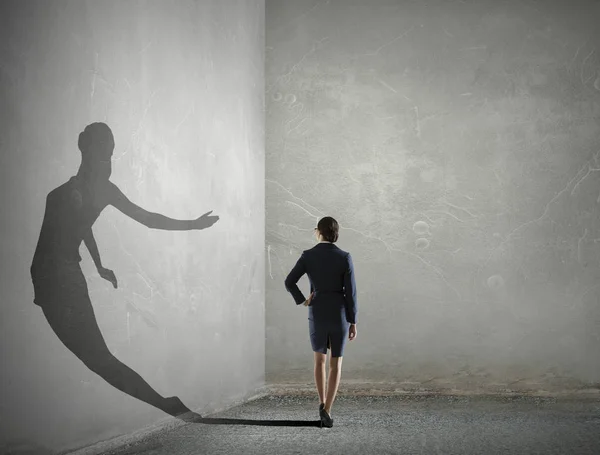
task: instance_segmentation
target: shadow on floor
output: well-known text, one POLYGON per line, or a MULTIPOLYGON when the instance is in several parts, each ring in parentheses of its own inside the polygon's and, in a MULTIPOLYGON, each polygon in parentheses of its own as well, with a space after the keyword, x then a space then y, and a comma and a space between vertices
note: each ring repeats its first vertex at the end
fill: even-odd
POLYGON ((211 418, 203 417, 199 414, 195 413, 189 413, 187 414, 177 416, 178 419, 191 423, 214 425, 240 425, 263 426, 275 426, 279 427, 283 426, 296 427, 321 427, 321 421, 319 420, 310 421, 302 420, 262 420, 242 419, 220 418, 211 418))

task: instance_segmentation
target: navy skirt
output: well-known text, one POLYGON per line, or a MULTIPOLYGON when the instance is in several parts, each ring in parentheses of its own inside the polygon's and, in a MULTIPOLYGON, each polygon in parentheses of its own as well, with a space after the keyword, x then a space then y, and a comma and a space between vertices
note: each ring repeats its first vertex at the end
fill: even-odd
POLYGON ((309 308, 309 332, 311 344, 313 351, 327 354, 327 350, 330 349, 332 357, 342 357, 348 338, 350 324, 347 321, 344 308, 344 299, 330 294, 326 298, 322 296, 314 301, 314 303, 309 308))
POLYGON ((315 323, 315 319, 309 319, 309 330, 311 345, 314 352, 319 352, 323 354, 327 354, 327 350, 331 348, 331 357, 342 357, 344 352, 345 347, 348 340, 349 330, 349 323, 341 327, 329 327, 315 323))

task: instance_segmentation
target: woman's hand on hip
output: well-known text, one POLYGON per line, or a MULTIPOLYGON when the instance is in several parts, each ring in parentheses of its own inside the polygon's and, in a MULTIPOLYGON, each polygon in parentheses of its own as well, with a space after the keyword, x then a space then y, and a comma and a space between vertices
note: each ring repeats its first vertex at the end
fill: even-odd
POLYGON ((309 297, 304 303, 304 306, 309 306, 313 297, 314 293, 315 292, 312 292, 309 297))

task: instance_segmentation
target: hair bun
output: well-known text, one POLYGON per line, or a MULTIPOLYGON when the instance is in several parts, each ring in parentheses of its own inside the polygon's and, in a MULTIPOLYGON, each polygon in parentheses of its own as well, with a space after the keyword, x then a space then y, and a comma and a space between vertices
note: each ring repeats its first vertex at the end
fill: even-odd
POLYGON ((78 147, 81 152, 85 152, 88 150, 94 136, 105 135, 112 137, 112 132, 109 126, 102 122, 97 122, 87 125, 85 128, 79 135, 78 142, 78 147))

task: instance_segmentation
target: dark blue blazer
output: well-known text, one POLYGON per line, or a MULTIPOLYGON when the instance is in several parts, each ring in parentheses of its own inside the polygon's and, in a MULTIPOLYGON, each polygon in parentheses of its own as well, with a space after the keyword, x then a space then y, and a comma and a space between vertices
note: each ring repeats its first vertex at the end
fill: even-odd
POLYGON ((314 294, 309 307, 309 318, 320 324, 330 327, 342 327, 350 323, 356 323, 358 310, 354 268, 351 254, 328 242, 320 242, 310 249, 303 251, 296 264, 285 279, 285 287, 291 294, 298 306, 307 300, 296 284, 306 272, 310 283, 310 289, 314 294))

